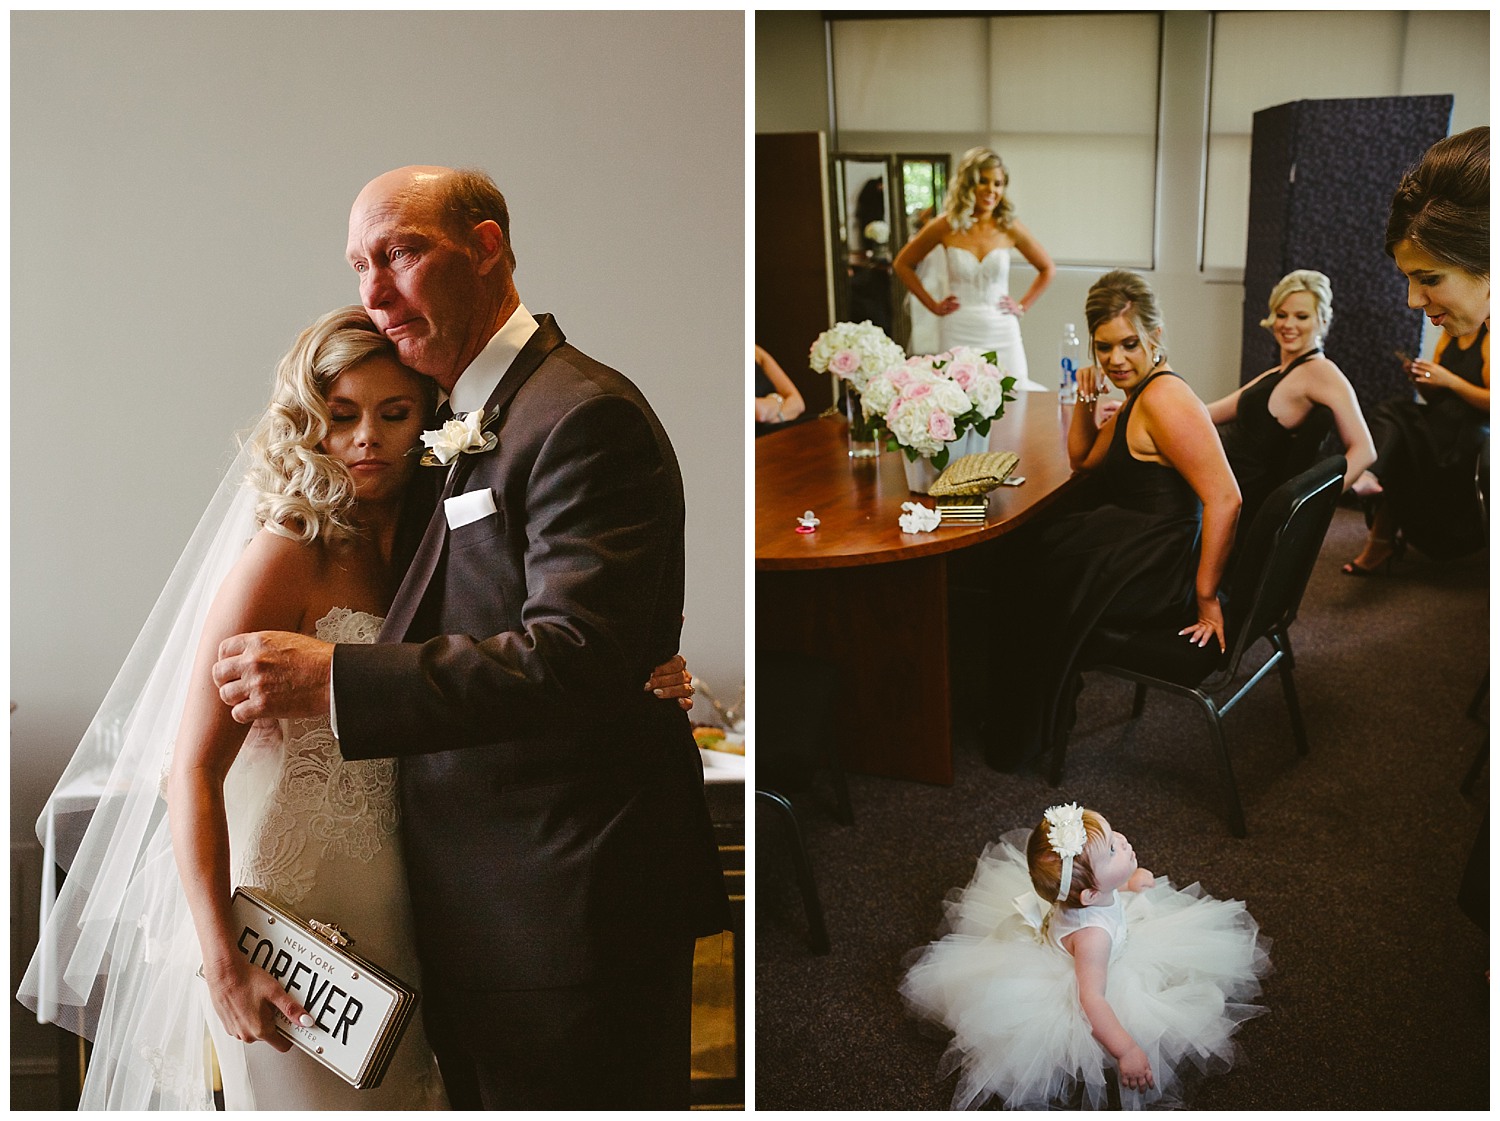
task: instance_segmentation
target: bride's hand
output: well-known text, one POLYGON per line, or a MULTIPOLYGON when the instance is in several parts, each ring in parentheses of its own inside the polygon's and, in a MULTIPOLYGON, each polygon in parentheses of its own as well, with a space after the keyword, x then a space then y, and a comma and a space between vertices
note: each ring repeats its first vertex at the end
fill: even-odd
POLYGON ((939 316, 945 316, 957 311, 960 305, 957 297, 950 294, 941 301, 933 310, 933 314, 939 316))
POLYGON ((293 1044, 275 1029, 275 1014, 278 1009, 292 1022, 312 1027, 313 1019, 301 1005, 264 971, 252 965, 239 954, 218 967, 205 964, 203 971, 213 1005, 226 1031, 231 1037, 247 1043, 263 1041, 279 1052, 289 1051, 293 1044))
POLYGON ((997 305, 1001 311, 1012 315, 1016 317, 1021 317, 1026 313, 1026 309, 1017 301, 1008 294, 1004 294, 1000 298, 997 305))
POLYGON ((659 698, 674 699, 684 711, 691 709, 694 690, 691 673, 683 656, 679 653, 664 663, 654 668, 644 688, 659 698))

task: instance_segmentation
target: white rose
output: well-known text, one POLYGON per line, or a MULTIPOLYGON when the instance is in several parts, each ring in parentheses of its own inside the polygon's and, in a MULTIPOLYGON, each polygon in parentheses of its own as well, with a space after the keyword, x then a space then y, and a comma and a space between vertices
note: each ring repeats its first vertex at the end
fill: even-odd
POLYGON ((931 409, 927 398, 916 398, 905 402, 897 408, 894 414, 887 417, 887 423, 892 433, 903 446, 910 447, 922 456, 934 456, 943 447, 943 443, 932 437, 928 430, 928 419, 931 409))
POLYGON ((1003 404, 1003 389, 998 379, 982 377, 976 379, 970 390, 970 396, 977 411, 985 418, 993 417, 1003 404))
POLYGON ((475 410, 448 420, 441 429, 422 432, 422 439, 440 464, 446 465, 463 452, 476 451, 487 451, 495 446, 497 438, 493 433, 484 433, 482 425, 482 410, 475 410))
POLYGON ((969 411, 971 404, 969 396, 956 382, 945 378, 939 378, 936 383, 931 396, 935 404, 946 412, 955 417, 969 411))

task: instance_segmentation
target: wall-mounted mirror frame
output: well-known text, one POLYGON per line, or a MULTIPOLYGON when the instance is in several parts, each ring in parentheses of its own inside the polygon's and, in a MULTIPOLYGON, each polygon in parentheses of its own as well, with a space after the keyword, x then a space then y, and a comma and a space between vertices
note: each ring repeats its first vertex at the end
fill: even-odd
POLYGON ((830 154, 830 227, 835 258, 834 279, 835 316, 838 320, 858 322, 868 319, 906 349, 911 329, 906 290, 891 270, 891 262, 902 247, 941 206, 951 168, 950 153, 880 153, 836 151, 830 154))

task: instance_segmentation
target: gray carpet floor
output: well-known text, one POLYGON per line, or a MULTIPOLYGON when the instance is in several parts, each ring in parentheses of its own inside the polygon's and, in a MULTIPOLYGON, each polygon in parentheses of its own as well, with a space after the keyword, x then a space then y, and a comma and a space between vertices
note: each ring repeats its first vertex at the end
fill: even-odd
POLYGON ((1087 676, 1063 784, 1055 790, 1038 774, 1008 775, 990 770, 974 743, 955 746, 955 784, 944 788, 850 774, 855 825, 837 825, 817 789, 799 802, 832 942, 831 954, 814 956, 807 947, 803 914, 773 819, 757 810, 753 1101, 760 1109, 947 1109, 956 1077, 938 1075, 946 1040, 908 1017, 896 993, 904 957, 937 934, 944 894, 966 883, 985 844, 1009 829, 1033 826, 1046 806, 1069 799, 1099 810, 1130 837, 1142 864, 1181 886, 1198 880, 1211 895, 1243 899, 1270 941, 1274 970, 1259 1001, 1268 1012, 1243 1026, 1235 1069, 1192 1086, 1186 1105, 1198 1109, 1484 1109, 1489 1103, 1487 935, 1456 906, 1459 878, 1488 806, 1488 767, 1470 797, 1459 792, 1463 777, 1488 742, 1488 704, 1477 723, 1464 713, 1488 669, 1488 553, 1441 565, 1410 553, 1392 578, 1350 579, 1337 568, 1357 552, 1364 529, 1357 510, 1339 508, 1291 635, 1311 754, 1296 756, 1280 684, 1269 676, 1226 718, 1226 734, 1246 810, 1248 838, 1228 835, 1218 763, 1210 753, 1203 718, 1190 702, 1153 691, 1139 722, 1129 721, 1131 686, 1100 675, 1087 676))

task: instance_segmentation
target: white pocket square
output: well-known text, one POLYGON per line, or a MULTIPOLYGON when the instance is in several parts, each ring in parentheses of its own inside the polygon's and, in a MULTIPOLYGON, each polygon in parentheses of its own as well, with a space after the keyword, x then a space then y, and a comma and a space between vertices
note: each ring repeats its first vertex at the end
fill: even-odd
POLYGON ((446 520, 450 529, 455 529, 479 520, 497 511, 492 490, 484 489, 461 494, 445 499, 444 503, 446 520))

